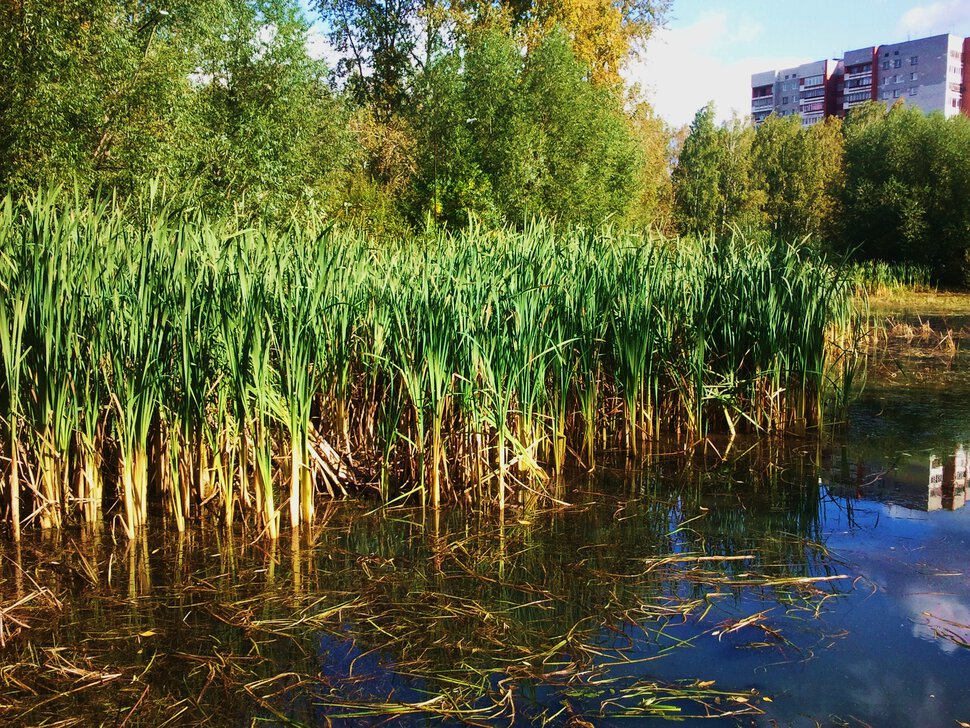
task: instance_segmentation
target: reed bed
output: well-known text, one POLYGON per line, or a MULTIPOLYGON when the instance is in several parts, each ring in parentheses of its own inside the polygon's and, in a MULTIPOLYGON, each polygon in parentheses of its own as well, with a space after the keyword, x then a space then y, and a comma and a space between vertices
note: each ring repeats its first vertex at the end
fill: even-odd
POLYGON ((851 280, 857 296, 886 296, 906 292, 927 292, 936 290, 930 267, 908 263, 889 263, 882 261, 866 261, 850 264, 846 269, 846 275, 851 280))
POLYGON ((669 239, 608 228, 562 230, 540 222, 514 230, 429 231, 412 239, 378 245, 359 232, 330 226, 246 227, 237 220, 151 205, 135 210, 43 191, 30 200, 0 204, 0 414, 2 418, 3 502, 14 539, 24 523, 54 529, 67 522, 112 522, 133 538, 159 511, 180 532, 194 517, 243 522, 274 539, 284 521, 294 527, 314 521, 316 497, 371 489, 386 503, 405 499, 434 507, 450 501, 503 508, 526 497, 556 498, 549 476, 574 463, 591 469, 603 448, 622 448, 633 455, 661 437, 688 446, 714 431, 776 432, 820 422, 826 390, 841 381, 847 360, 836 346, 851 323, 851 285, 812 251, 779 241, 669 239))

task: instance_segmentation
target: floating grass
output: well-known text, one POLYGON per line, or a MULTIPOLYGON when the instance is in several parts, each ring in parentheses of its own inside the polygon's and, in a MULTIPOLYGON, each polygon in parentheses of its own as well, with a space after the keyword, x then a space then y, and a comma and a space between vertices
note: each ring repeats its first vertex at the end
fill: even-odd
POLYGON ((756 476, 745 497, 765 498, 776 507, 719 519, 704 503, 733 480, 722 473, 699 473, 680 462, 681 480, 662 489, 658 473, 643 472, 612 495, 583 496, 579 480, 570 495, 581 506, 536 511, 506 524, 480 514, 407 509, 367 513, 352 503, 325 506, 316 513, 314 527, 275 542, 240 537, 238 530, 187 528, 184 533, 155 531, 131 542, 89 530, 57 538, 35 531, 24 533, 21 556, 0 561, 0 613, 27 626, 7 630, 0 676, 0 719, 16 724, 43 724, 69 715, 74 725, 247 724, 264 720, 290 725, 318 725, 343 719, 363 724, 398 719, 407 724, 545 725, 626 717, 677 719, 760 715, 771 700, 744 679, 713 682, 705 673, 686 679, 664 678, 663 660, 677 651, 701 647, 771 650, 770 660, 802 660, 824 637, 816 612, 851 585, 831 571, 830 556, 811 540, 812 519, 795 516, 784 534, 779 523, 756 523, 753 512, 783 512, 801 497, 771 485, 780 468, 756 476))

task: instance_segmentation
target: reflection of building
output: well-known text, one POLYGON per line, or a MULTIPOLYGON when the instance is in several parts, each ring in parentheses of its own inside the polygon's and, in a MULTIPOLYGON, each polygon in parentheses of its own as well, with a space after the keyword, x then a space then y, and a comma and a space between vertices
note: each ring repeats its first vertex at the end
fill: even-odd
POLYGON ((848 110, 867 101, 880 101, 889 106, 900 99, 927 112, 940 111, 947 117, 962 113, 970 116, 970 39, 946 34, 881 46, 872 46, 846 52, 843 59, 828 59, 776 71, 767 71, 751 75, 751 115, 756 125, 773 113, 782 116, 800 114, 803 125, 812 125, 825 116, 835 115, 844 117, 848 110))
POLYGON ((934 455, 930 455, 929 462, 928 493, 926 510, 931 511, 938 510, 942 507, 943 495, 944 468, 941 459, 934 455))
POLYGON ((970 476, 970 460, 966 447, 962 444, 956 447, 952 455, 943 458, 935 454, 914 456, 900 455, 891 468, 883 472, 872 464, 861 461, 852 466, 844 458, 839 476, 832 470, 833 482, 845 486, 852 485, 856 499, 876 500, 918 510, 931 511, 942 510, 957 510, 966 506, 968 483, 970 476))
POLYGON ((953 457, 949 458, 943 468, 942 493, 942 507, 948 510, 956 510, 963 507, 966 502, 967 476, 967 452, 961 444, 957 449, 953 457))

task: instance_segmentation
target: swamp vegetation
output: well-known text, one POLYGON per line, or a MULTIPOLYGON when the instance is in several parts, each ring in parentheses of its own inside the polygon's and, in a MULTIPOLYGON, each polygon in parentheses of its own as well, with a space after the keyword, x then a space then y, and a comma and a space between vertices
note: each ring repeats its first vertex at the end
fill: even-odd
POLYGON ((2 410, 3 502, 14 539, 23 524, 53 529, 72 522, 109 523, 132 539, 155 512, 180 532, 193 520, 242 521, 256 533, 277 538, 283 512, 292 526, 314 522, 316 495, 373 492, 385 503, 405 500, 435 507, 447 501, 500 509, 532 499, 561 504, 554 476, 571 466, 593 469, 600 451, 621 448, 634 456, 662 440, 681 450, 715 433, 803 431, 820 423, 826 395, 841 403, 845 373, 855 366, 851 288, 846 279, 808 248, 762 238, 674 239, 601 227, 591 230, 535 224, 524 229, 433 231, 387 246, 340 227, 291 224, 282 230, 158 206, 124 210, 111 202, 89 202, 54 192, 0 205, 0 406, 2 410))
POLYGON ((4 202, 2 328, 4 504, 23 530, 0 554, 0 721, 23 726, 368 725, 611 726, 673 719, 703 725, 906 725, 913 714, 926 725, 965 718, 962 682, 970 641, 970 591, 962 587, 966 478, 965 371, 959 297, 927 293, 946 310, 930 322, 902 314, 877 326, 854 313, 853 294, 898 287, 920 271, 834 268, 808 250, 760 238, 670 239, 602 228, 432 231, 389 247, 338 227, 293 225, 283 231, 161 207, 135 210, 42 194, 27 204, 4 202), (945 458, 956 452, 941 492, 897 473, 945 458), (863 397, 850 405, 845 392, 865 382, 863 397), (946 509, 920 520, 937 500, 946 509))

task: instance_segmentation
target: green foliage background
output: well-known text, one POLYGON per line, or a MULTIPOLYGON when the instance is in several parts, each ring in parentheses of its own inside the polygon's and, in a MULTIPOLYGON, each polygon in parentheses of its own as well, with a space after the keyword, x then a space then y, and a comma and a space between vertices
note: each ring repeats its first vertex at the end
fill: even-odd
POLYGON ((298 0, 173 0, 165 2, 118 0, 14 0, 0 4, 0 191, 18 196, 54 184, 136 201, 161 196, 173 204, 278 224, 292 219, 348 222, 386 240, 432 225, 458 229, 474 221, 490 226, 521 226, 538 217, 566 224, 652 227, 668 234, 731 236, 737 230, 756 231, 858 259, 927 266, 941 282, 964 286, 970 279, 970 119, 873 105, 804 129, 796 117, 771 117, 757 129, 742 119, 719 125, 712 105, 701 109, 688 129, 672 130, 616 74, 618 58, 630 56, 669 9, 666 0, 641 0, 605 25, 583 22, 583 6, 565 0, 474 4, 436 0, 319 0, 308 19, 298 0), (308 52, 308 39, 322 27, 341 59, 331 68, 308 52))

